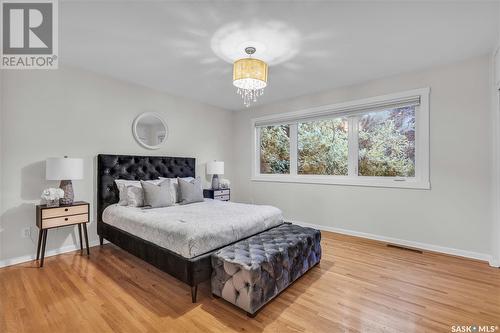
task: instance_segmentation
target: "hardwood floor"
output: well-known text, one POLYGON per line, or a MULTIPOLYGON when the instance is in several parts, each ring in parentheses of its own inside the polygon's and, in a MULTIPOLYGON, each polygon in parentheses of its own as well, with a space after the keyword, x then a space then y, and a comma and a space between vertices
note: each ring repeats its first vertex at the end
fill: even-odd
POLYGON ((199 302, 192 305, 189 287, 129 254, 110 244, 91 248, 90 260, 76 252, 46 258, 45 267, 39 270, 34 262, 0 269, 0 332, 220 332, 224 331, 273 332, 303 331, 316 332, 451 332, 452 325, 500 325, 500 270, 489 267, 486 263, 432 253, 418 253, 387 247, 383 243, 331 233, 323 232, 323 257, 320 265, 314 268, 261 310, 254 319, 249 318, 241 311, 222 300, 210 297, 209 283, 201 285, 198 294, 199 302))

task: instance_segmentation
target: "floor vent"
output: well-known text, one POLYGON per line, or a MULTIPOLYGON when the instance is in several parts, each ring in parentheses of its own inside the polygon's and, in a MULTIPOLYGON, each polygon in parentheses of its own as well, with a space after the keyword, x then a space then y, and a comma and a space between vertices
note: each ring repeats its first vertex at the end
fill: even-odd
POLYGON ((409 251, 421 254, 424 252, 418 249, 413 248, 409 248, 404 246, 393 244, 387 244, 387 248, 388 247, 394 248, 402 250, 409 251))

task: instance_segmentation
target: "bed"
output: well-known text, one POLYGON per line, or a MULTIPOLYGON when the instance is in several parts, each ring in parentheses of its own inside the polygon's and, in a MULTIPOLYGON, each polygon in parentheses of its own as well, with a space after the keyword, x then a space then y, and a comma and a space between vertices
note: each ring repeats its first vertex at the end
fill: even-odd
POLYGON ((101 245, 105 239, 175 277, 191 287, 192 301, 196 303, 197 285, 211 278, 212 269, 210 256, 214 252, 223 247, 282 224, 281 211, 270 206, 259 206, 217 201, 208 199, 204 202, 164 208, 147 209, 118 206, 119 194, 114 179, 143 180, 151 180, 160 177, 172 178, 181 177, 195 177, 195 158, 176 157, 114 155, 97 155, 97 230, 101 245))

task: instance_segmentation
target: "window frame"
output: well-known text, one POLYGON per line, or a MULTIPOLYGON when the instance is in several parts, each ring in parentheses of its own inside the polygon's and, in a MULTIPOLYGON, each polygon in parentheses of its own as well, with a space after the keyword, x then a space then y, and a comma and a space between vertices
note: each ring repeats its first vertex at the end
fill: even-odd
POLYGON ((360 186, 423 189, 430 189, 430 177, 429 120, 429 107, 430 87, 406 91, 357 100, 284 113, 255 118, 251 120, 252 146, 252 181, 263 182, 280 182, 360 186), (353 116, 360 113, 352 110, 361 110, 365 113, 376 110, 378 105, 415 97, 419 97, 420 103, 415 110, 415 177, 392 177, 358 176, 358 143, 356 126, 358 120, 353 116), (341 117, 348 116, 349 133, 348 175, 298 175, 298 134, 298 123, 304 121, 304 117, 322 119, 341 117), (256 124, 264 122, 269 126, 284 124, 290 124, 290 174, 260 174, 260 125, 256 124))

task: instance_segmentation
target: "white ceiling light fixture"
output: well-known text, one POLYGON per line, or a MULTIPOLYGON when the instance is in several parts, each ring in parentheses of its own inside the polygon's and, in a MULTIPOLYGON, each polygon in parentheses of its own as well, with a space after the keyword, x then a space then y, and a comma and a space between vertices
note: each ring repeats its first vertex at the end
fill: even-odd
POLYGON ((251 103, 257 101, 257 97, 262 95, 267 84, 268 76, 268 65, 264 61, 257 59, 251 57, 256 51, 256 47, 246 47, 244 51, 248 54, 247 58, 236 60, 233 65, 233 85, 237 88, 237 92, 242 98, 245 106, 249 107, 251 103))

